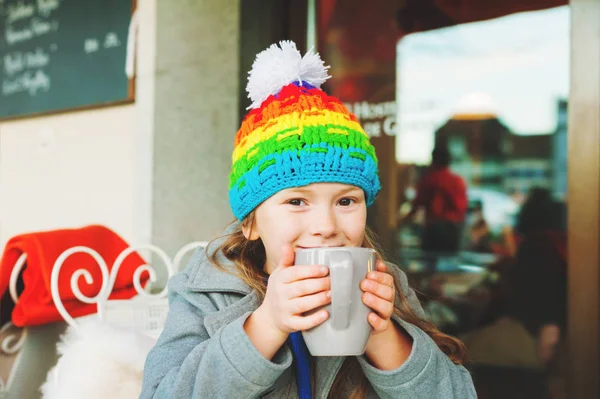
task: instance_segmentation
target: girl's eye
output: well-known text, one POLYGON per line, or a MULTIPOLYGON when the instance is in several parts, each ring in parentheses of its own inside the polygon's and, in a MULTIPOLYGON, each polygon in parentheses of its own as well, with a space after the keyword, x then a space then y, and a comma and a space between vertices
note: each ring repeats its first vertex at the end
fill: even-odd
POLYGON ((348 206, 352 205, 355 201, 354 199, 345 197, 339 200, 338 204, 341 206, 348 206))
POLYGON ((305 201, 303 199, 295 198, 287 201, 288 204, 295 206, 300 206, 305 205, 305 201))

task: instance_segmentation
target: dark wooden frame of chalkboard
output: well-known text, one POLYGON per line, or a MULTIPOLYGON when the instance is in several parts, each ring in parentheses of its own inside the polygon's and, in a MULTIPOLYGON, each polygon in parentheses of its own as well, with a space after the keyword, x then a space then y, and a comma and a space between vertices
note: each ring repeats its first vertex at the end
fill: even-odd
MULTIPOLYGON (((136 57, 138 48, 134 48, 134 73, 131 78, 127 78, 126 86, 127 96, 122 98, 83 105, 69 105, 56 109, 27 111, 27 110, 8 115, 5 115, 2 111, 2 104, 3 102, 2 93, 0 90, 0 121, 6 121, 60 114, 95 109, 134 103, 135 101, 136 79, 136 73, 135 73, 137 61, 136 57)), ((137 0, 129 0, 130 5, 129 22, 137 7, 137 0)), ((85 0, 78 0, 78 2, 85 2, 85 0)), ((0 60, 0 67, 2 67, 2 60, 0 60)))

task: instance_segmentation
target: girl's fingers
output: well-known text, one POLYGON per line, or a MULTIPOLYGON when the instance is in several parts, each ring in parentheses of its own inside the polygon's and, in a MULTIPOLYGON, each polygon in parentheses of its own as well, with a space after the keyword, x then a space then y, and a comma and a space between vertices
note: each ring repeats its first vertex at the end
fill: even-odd
POLYGON ((391 322, 389 319, 385 319, 381 317, 377 314, 372 312, 368 316, 368 320, 369 324, 373 327, 375 333, 376 332, 382 332, 386 330, 391 322))
POLYGON ((291 331, 304 331, 315 327, 321 324, 329 318, 329 313, 325 310, 320 310, 312 314, 305 316, 296 316, 292 318, 291 325, 291 331))
POLYGON ((385 319, 389 319, 393 312, 394 307, 392 302, 382 299, 375 295, 369 292, 365 292, 367 293, 363 293, 362 299, 366 306, 367 306, 377 313, 379 316, 385 319))
POLYGON ((383 261, 379 260, 376 263, 376 270, 380 272, 386 273, 387 271, 387 266, 383 261))
POLYGON ((328 291, 330 288, 330 277, 322 277, 320 278, 312 278, 298 281, 290 283, 284 285, 284 290, 287 292, 288 298, 297 298, 317 293, 324 291, 328 291))
POLYGON ((394 281, 393 277, 389 274, 385 272, 376 271, 372 271, 367 274, 367 279, 373 280, 379 283, 390 287, 394 287, 394 281))
POLYGON ((383 299, 388 301, 393 302, 395 296, 395 292, 394 288, 384 284, 379 283, 369 279, 366 279, 361 282, 361 289, 366 292, 369 292, 383 299))
POLYGON ((320 292, 316 294, 301 297, 290 300, 291 313, 294 315, 301 315, 306 312, 310 311, 321 306, 323 306, 331 302, 331 291, 327 290, 329 291, 320 292))
POLYGON ((280 281, 284 283, 291 283, 296 281, 301 280, 326 276, 330 270, 325 266, 321 265, 297 265, 280 269, 277 271, 279 275, 280 281))
POLYGON ((280 268, 284 268, 289 267, 294 265, 295 257, 295 253, 291 245, 287 244, 282 247, 280 262, 280 268))

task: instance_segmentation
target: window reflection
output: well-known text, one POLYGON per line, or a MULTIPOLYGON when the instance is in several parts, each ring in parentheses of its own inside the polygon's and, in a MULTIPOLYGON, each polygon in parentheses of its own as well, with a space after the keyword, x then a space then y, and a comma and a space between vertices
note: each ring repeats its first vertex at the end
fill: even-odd
MULTIPOLYGON (((531 187, 549 188, 555 197, 564 200, 566 189, 566 99, 568 93, 569 27, 568 6, 554 9, 516 14, 500 18, 407 35, 398 42, 397 83, 399 108, 396 153, 397 162, 416 168, 412 181, 403 181, 400 197, 409 201, 406 191, 414 188, 431 158, 431 151, 436 146, 448 149, 452 160, 449 168, 464 178, 469 188, 469 214, 467 218, 465 248, 481 247, 469 234, 468 218, 482 214, 488 225, 493 245, 488 251, 504 253, 506 244, 501 233, 503 228, 513 228, 517 210, 531 187)), ((400 246, 415 246, 415 236, 399 241, 400 246)))
POLYGON ((486 390, 485 378, 526 378, 532 390, 529 397, 562 397, 564 393, 564 338, 566 323, 566 152, 569 46, 569 7, 559 7, 406 35, 397 45, 397 99, 399 106, 397 121, 396 158, 399 164, 399 222, 394 247, 401 264, 417 284, 431 318, 443 330, 459 336, 465 341, 479 378, 480 397, 509 397, 509 393, 496 389, 486 390), (447 167, 437 159, 441 153, 448 157, 447 167))
POLYGON ((430 1, 378 2, 379 8, 359 0, 320 0, 319 5, 318 37, 320 50, 335 77, 325 89, 343 100, 362 122, 377 150, 383 189, 369 215, 369 222, 418 291, 430 319, 442 330, 462 338, 467 345, 479 398, 564 398, 564 354, 566 307, 566 200, 567 102, 569 87, 569 9, 563 1, 529 2, 452 2, 430 1), (395 74, 392 68, 393 40, 395 44, 395 74), (395 80, 396 92, 390 89, 395 80))

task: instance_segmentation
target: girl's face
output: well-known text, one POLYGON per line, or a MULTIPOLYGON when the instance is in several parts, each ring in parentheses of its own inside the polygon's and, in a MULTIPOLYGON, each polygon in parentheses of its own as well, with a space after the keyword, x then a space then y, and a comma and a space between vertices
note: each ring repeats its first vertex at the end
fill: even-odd
POLYGON ((266 251, 265 271, 270 274, 279 265, 282 248, 286 245, 291 245, 294 250, 315 247, 361 246, 365 237, 366 217, 366 204, 363 190, 355 186, 337 183, 314 183, 307 186, 282 190, 265 201, 255 209, 255 225, 250 229, 244 229, 244 235, 251 240, 261 239, 266 251))

